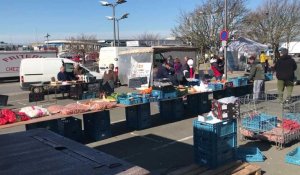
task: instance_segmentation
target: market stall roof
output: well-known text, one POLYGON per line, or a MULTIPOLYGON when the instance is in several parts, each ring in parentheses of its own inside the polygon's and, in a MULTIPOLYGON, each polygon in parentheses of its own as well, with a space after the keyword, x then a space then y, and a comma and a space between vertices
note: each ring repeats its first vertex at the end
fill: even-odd
POLYGON ((264 50, 268 48, 268 46, 257 42, 247 38, 246 38, 241 37, 229 44, 229 50, 234 51, 243 52, 250 53, 248 52, 255 53, 256 53, 262 50, 264 50))
POLYGON ((196 51, 199 49, 195 47, 185 46, 153 46, 151 47, 138 47, 128 50, 122 51, 118 54, 122 55, 126 54, 143 53, 159 52, 161 53, 165 52, 178 51, 185 51, 187 52, 192 51, 196 51))

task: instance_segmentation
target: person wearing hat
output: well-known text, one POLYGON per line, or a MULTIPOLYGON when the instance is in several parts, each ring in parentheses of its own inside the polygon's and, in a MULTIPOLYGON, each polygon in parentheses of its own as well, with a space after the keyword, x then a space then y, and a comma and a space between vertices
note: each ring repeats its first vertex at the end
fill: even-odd
POLYGON ((289 55, 288 56, 288 51, 286 48, 282 48, 284 49, 281 49, 281 54, 280 58, 276 63, 274 67, 275 71, 276 71, 277 83, 277 84, 279 99, 282 103, 283 101, 283 94, 285 87, 287 90, 287 97, 286 102, 288 102, 290 100, 293 89, 294 83, 294 79, 295 77, 294 72, 297 68, 297 65, 294 59, 289 55))
POLYGON ((265 79, 264 68, 262 64, 259 63, 261 62, 256 61, 256 57, 255 56, 251 56, 250 58, 249 56, 249 62, 251 67, 250 69, 250 73, 248 79, 251 81, 253 81, 253 98, 254 100, 258 100, 260 96, 261 98, 264 91, 265 84, 264 81, 265 79))

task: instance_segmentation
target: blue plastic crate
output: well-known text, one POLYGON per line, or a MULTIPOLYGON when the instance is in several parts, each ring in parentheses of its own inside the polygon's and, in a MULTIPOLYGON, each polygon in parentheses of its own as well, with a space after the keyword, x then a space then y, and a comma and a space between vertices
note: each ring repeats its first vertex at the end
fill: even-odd
POLYGON ((296 165, 299 165, 300 167, 300 147, 297 147, 297 148, 290 152, 286 154, 285 158, 285 162, 288 163, 296 165))
POLYGON ((196 119, 193 122, 194 129, 198 130, 197 131, 206 133, 208 132, 215 133, 217 137, 221 137, 226 135, 236 133, 237 131, 237 124, 236 119, 233 119, 229 121, 225 121, 213 124, 208 123, 204 122, 201 122, 196 119))
POLYGON ((277 117, 275 116, 269 115, 264 113, 260 113, 253 116, 249 116, 242 119, 242 124, 243 128, 247 129, 251 131, 258 132, 262 132, 269 131, 276 127, 277 127, 277 117))
POLYGON ((138 97, 124 97, 126 98, 122 97, 118 97, 118 102, 121 104, 128 105, 132 105, 142 103, 142 98, 138 97))
POLYGON ((265 75, 265 79, 266 81, 270 81, 273 80, 273 74, 271 73, 266 73, 265 75))
POLYGON ((254 147, 241 147, 236 150, 236 155, 235 155, 237 160, 240 160, 248 162, 263 162, 265 159, 265 157, 259 149, 260 148, 254 147))
POLYGON ((221 153, 226 150, 234 148, 238 147, 237 146, 237 134, 235 133, 220 137, 217 137, 211 134, 212 133, 205 135, 197 134, 197 132, 194 132, 194 146, 196 150, 207 151, 205 152, 214 153, 221 153))
POLYGON ((152 94, 150 94, 154 97, 157 97, 159 99, 166 99, 175 98, 177 97, 177 93, 176 91, 170 92, 164 92, 160 90, 152 90, 152 94))
POLYGON ((198 150, 194 150, 194 154, 195 162, 200 165, 202 166, 206 166, 211 169, 214 169, 218 167, 229 163, 229 162, 234 160, 234 154, 235 156, 234 149, 229 149, 219 153, 209 153, 204 151, 198 150))
POLYGON ((208 89, 211 89, 213 91, 222 90, 223 88, 223 84, 221 83, 208 83, 208 89))
POLYGON ((248 84, 248 78, 246 77, 237 77, 233 78, 230 78, 227 80, 233 83, 233 87, 235 87, 244 86, 248 84))

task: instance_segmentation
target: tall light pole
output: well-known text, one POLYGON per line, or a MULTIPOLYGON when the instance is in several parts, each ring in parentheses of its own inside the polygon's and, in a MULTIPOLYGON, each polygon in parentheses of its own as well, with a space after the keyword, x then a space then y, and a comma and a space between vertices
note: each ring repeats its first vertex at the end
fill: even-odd
MULTIPOLYGON (((115 18, 115 20, 117 23, 117 33, 118 47, 120 42, 119 39, 120 41, 119 34, 119 22, 120 20, 128 18, 129 13, 126 13, 119 18, 115 18)), ((114 18, 110 16, 106 16, 107 19, 110 20, 114 20, 114 18)))
POLYGON ((125 13, 127 14, 122 15, 120 18, 116 19, 117 23, 117 31, 118 43, 118 47, 120 45, 120 41, 119 32, 119 22, 120 20, 128 18, 129 13, 125 13))
POLYGON ((47 37, 47 50, 48 48, 49 42, 49 38, 51 35, 47 33, 45 37, 46 39, 47 37))
POLYGON ((101 5, 104 6, 112 7, 113 11, 113 15, 112 18, 113 22, 114 40, 113 46, 115 47, 116 39, 116 24, 115 11, 115 7, 120 4, 126 3, 128 1, 124 0, 118 0, 114 3, 110 3, 106 1, 100 1, 101 5))
MULTIPOLYGON (((229 78, 227 77, 228 67, 227 50, 227 41, 225 47, 224 52, 225 66, 225 79, 229 78)), ((227 30, 227 0, 225 0, 225 15, 224 24, 225 22, 224 26, 224 30, 228 31, 227 30)))

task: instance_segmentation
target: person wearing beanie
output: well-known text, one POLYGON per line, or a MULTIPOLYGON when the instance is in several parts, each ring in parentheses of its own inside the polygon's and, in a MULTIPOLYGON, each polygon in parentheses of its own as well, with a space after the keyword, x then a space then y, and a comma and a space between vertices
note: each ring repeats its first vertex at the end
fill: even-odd
POLYGON ((263 65, 256 61, 255 56, 252 56, 249 58, 249 62, 251 66, 250 71, 250 73, 248 79, 251 81, 253 81, 253 98, 254 100, 258 100, 260 96, 261 97, 264 92, 265 82, 264 84, 265 77, 263 65))
POLYGON ((292 94, 294 83, 294 79, 295 77, 294 72, 297 68, 297 65, 294 59, 289 55, 288 54, 288 50, 284 48, 282 49, 281 50, 281 54, 280 58, 276 63, 274 67, 276 73, 277 81, 277 86, 279 98, 280 101, 283 102, 283 96, 284 90, 286 87, 287 91, 287 96, 286 101, 288 102, 290 99, 292 94))

